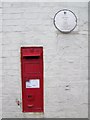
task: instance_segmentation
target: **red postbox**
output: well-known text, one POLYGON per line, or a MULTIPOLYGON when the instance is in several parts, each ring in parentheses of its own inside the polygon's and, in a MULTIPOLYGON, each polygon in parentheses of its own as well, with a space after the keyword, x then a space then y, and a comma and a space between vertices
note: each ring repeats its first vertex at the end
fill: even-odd
POLYGON ((43 47, 21 47, 21 69, 22 85, 22 106, 23 112, 44 112, 43 103, 44 103, 43 96, 43 47))

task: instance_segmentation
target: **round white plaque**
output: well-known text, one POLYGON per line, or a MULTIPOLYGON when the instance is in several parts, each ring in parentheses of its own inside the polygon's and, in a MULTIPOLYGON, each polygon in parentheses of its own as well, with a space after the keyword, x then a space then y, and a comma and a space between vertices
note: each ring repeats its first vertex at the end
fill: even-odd
POLYGON ((55 26, 59 31, 64 33, 68 33, 75 29, 75 28, 77 24, 77 18, 75 14, 70 10, 66 9, 64 9, 59 11, 55 14, 54 19, 54 24, 55 26))

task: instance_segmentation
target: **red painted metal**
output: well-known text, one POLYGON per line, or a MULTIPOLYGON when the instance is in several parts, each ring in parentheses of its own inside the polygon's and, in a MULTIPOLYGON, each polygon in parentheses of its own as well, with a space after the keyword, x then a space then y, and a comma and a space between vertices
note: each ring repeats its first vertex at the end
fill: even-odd
POLYGON ((44 112, 44 108, 43 105, 44 107, 43 91, 43 47, 21 47, 21 70, 22 86, 22 111, 25 112, 44 112), (34 80, 34 83, 36 79, 37 80, 39 81, 39 85, 38 88, 36 84, 36 88, 32 87, 31 88, 29 84, 29 88, 27 87, 26 82, 29 83, 32 81, 30 80, 34 80))

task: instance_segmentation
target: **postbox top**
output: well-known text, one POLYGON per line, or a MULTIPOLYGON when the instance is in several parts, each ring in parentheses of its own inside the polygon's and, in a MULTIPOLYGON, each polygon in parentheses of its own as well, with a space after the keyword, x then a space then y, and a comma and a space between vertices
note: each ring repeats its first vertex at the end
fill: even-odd
POLYGON ((25 49, 30 48, 28 49, 35 48, 43 48, 43 46, 30 46, 32 47, 26 46, 22 46, 21 49, 25 49))
POLYGON ((24 57, 33 56, 40 56, 42 54, 38 53, 24 53, 23 55, 24 57))
POLYGON ((22 56, 24 57, 33 56, 41 56, 41 55, 43 48, 44 47, 21 47, 22 56))

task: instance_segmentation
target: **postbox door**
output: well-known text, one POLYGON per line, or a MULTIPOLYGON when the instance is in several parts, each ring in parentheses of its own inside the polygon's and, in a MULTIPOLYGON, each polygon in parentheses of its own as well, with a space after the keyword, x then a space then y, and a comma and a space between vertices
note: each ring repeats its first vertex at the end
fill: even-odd
POLYGON ((32 47, 28 48, 21 48, 21 57, 22 55, 21 59, 22 65, 21 63, 22 73, 22 96, 23 108, 23 112, 43 112, 43 51, 42 47, 35 47, 31 48, 32 47), (33 48, 33 53, 32 51, 33 48))

